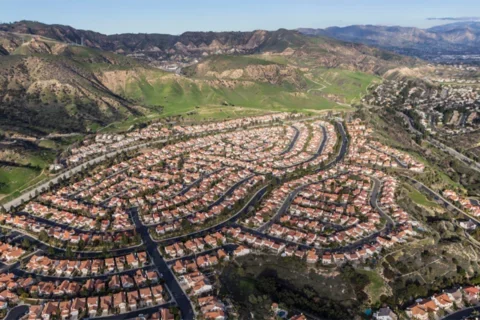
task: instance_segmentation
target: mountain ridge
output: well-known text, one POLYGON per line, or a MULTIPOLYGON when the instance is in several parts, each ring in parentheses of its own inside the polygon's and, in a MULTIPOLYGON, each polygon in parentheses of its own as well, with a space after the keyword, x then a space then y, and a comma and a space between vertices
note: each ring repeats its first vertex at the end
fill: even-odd
POLYGON ((312 96, 306 95, 309 86, 317 86, 305 76, 320 67, 363 72, 378 76, 391 69, 406 65, 415 65, 418 61, 360 44, 352 44, 322 36, 313 38, 291 30, 262 31, 226 33, 202 32, 189 32, 182 35, 181 41, 168 41, 169 36, 161 35, 155 38, 155 42, 149 42, 151 35, 131 36, 114 36, 112 41, 103 41, 104 35, 91 31, 83 32, 67 26, 47 25, 31 22, 23 22, 15 25, 0 25, 0 51, 3 55, 0 61, 0 115, 0 126, 30 128, 34 122, 39 130, 68 132, 72 131, 86 132, 90 129, 134 116, 165 111, 169 114, 177 114, 194 110, 197 106, 230 105, 264 108, 271 103, 274 108, 300 106, 314 110, 322 103, 333 103, 341 99, 331 93, 328 99, 312 96), (192 68, 184 67, 186 73, 171 74, 156 68, 157 61, 169 63, 190 61, 192 68), (83 37, 84 47, 71 42, 78 36, 83 37), (161 49, 154 45, 166 39, 161 49), (223 63, 225 69, 219 70, 219 62, 223 63), (139 53, 149 56, 136 59, 139 53), (95 47, 94 40, 105 49, 95 47), (60 118, 66 121, 56 121, 60 118))
MULTIPOLYGON (((232 54, 240 55, 270 52, 279 53, 289 48, 296 49, 307 44, 303 34, 295 30, 280 29, 275 31, 257 30, 244 32, 240 31, 228 32, 186 32, 179 35, 155 34, 131 34, 133 33, 107 35, 92 31, 77 29, 69 26, 59 25, 51 25, 29 21, 21 21, 7 24, 0 24, 0 32, 17 33, 45 37, 61 42, 78 44, 82 42, 85 46, 130 56, 146 61, 154 66, 158 66, 158 62, 173 62, 187 64, 195 63, 204 57, 217 54, 232 54)), ((336 39, 319 39, 331 46, 346 46, 342 41, 335 43, 336 39)), ((366 52, 368 50, 357 45, 356 50, 366 52)), ((353 44, 347 45, 353 48, 353 44)))
POLYGON ((424 29, 413 27, 390 26, 368 25, 354 25, 343 27, 331 27, 323 29, 307 28, 297 28, 300 33, 310 36, 325 36, 334 38, 340 40, 364 44, 381 48, 399 53, 418 57, 429 60, 434 60, 442 55, 457 54, 476 54, 480 53, 480 22, 457 22, 424 29))

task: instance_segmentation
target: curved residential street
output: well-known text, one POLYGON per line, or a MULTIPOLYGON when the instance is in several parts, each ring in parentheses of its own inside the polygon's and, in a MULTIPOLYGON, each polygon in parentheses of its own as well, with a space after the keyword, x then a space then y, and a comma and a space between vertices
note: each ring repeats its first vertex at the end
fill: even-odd
POLYGON ((9 311, 4 319, 5 320, 16 320, 20 319, 24 316, 29 312, 29 306, 27 305, 19 305, 9 310, 9 311))
POLYGON ((450 314, 440 319, 441 320, 460 320, 465 319, 470 316, 475 312, 473 311, 479 311, 480 313, 480 306, 474 306, 476 307, 472 307, 460 310, 450 314))

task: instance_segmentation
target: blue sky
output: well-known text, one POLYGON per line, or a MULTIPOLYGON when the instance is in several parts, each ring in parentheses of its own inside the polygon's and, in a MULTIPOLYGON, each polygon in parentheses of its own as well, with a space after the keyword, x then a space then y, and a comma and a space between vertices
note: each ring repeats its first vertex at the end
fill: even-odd
POLYGON ((0 22, 11 22, 26 19, 49 23, 67 24, 77 28, 92 30, 109 34, 129 32, 165 33, 178 34, 187 31, 245 31, 257 29, 275 30, 281 27, 290 29, 301 27, 323 28, 330 26, 343 26, 355 24, 373 24, 427 27, 448 22, 426 20, 430 17, 451 17, 480 16, 480 0, 346 0, 183 0, 20 0, 0 0, 0 22))

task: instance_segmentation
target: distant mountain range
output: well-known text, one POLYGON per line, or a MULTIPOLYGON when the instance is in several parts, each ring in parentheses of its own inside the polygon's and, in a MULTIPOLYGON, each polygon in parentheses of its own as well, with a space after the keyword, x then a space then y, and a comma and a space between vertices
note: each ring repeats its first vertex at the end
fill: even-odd
POLYGON ((459 55, 476 55, 480 54, 480 22, 468 21, 470 22, 459 22, 437 26, 427 29, 423 29, 411 27, 386 26, 364 25, 356 25, 344 27, 332 27, 324 29, 319 29, 299 28, 298 31, 306 35, 315 36, 326 36, 345 41, 360 43, 373 46, 403 54, 417 57, 428 60, 441 61, 448 58, 447 55, 457 55, 455 58, 451 57, 449 59, 463 59, 459 55))
POLYGON ((130 33, 111 35, 107 35, 92 31, 76 29, 70 26, 60 25, 55 24, 51 25, 30 21, 20 21, 15 23, 5 24, 0 24, 0 31, 14 33, 38 35, 66 43, 83 44, 88 47, 95 48, 121 54, 132 55, 138 58, 147 60, 151 62, 168 60, 180 62, 189 62, 197 58, 211 54, 246 54, 256 52, 272 44, 269 40, 273 37, 284 37, 285 43, 294 39, 288 34, 281 30, 277 32, 269 32, 262 30, 258 30, 250 32, 186 32, 180 35, 158 34, 134 34, 130 33))

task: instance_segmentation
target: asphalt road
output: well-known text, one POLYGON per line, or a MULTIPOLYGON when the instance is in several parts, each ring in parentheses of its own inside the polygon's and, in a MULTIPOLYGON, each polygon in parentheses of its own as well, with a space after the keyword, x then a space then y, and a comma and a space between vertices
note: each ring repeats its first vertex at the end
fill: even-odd
POLYGON ((480 227, 480 220, 455 206, 450 202, 439 194, 431 189, 420 182, 412 178, 407 176, 402 176, 408 179, 417 190, 429 196, 434 199, 437 203, 441 205, 448 210, 455 212, 462 215, 466 218, 471 220, 480 227))
POLYGON ((292 126, 290 126, 294 129, 295 133, 295 134, 288 147, 278 155, 283 155, 289 152, 294 146, 297 140, 299 135, 299 131, 296 127, 292 126))
POLYGON ((148 232, 148 227, 142 224, 139 217, 137 209, 130 210, 131 217, 136 226, 136 230, 140 235, 146 247, 146 250, 152 259, 152 261, 157 268, 159 272, 163 274, 163 278, 173 296, 182 315, 182 319, 187 320, 193 320, 195 317, 194 311, 191 302, 180 286, 171 270, 159 252, 157 243, 153 241, 148 232))
POLYGON ((378 204, 378 195, 380 191, 381 185, 381 184, 380 180, 375 177, 371 176, 372 180, 374 181, 374 185, 371 193, 370 202, 371 206, 374 208, 386 219, 387 223, 386 227, 388 231, 392 228, 395 224, 394 220, 389 216, 391 215, 386 214, 383 210, 378 204))
MULTIPOLYGON (((473 170, 480 172, 480 163, 476 162, 459 152, 452 148, 447 146, 435 139, 428 137, 427 140, 430 143, 441 150, 449 154, 466 165, 473 170)), ((423 134, 415 128, 412 120, 409 116, 402 112, 397 112, 397 116, 398 115, 404 118, 408 125, 411 132, 421 136, 423 134)))
POLYGON ((469 316, 471 316, 474 311, 480 311, 480 306, 474 306, 476 307, 472 307, 465 309, 463 309, 448 315, 440 319, 443 320, 461 320, 466 318, 469 316))
POLYGON ((445 145, 437 140, 434 139, 429 137, 427 140, 430 143, 441 150, 449 154, 473 170, 474 170, 480 173, 480 164, 467 157, 461 153, 460 153, 452 148, 445 145))
POLYGON ((422 133, 416 129, 415 128, 413 124, 413 120, 408 116, 405 113, 397 111, 396 114, 401 117, 405 120, 409 128, 409 131, 413 133, 418 135, 422 135, 422 133))
POLYGON ((9 311, 7 315, 4 319, 5 320, 16 320, 20 319, 29 312, 29 306, 25 305, 20 305, 15 307, 10 310, 9 311))

